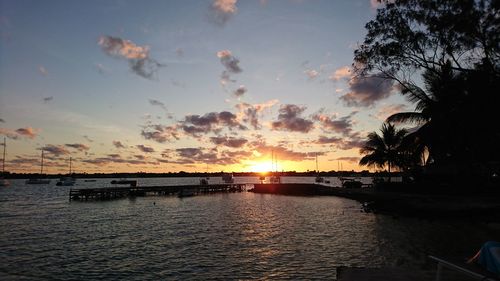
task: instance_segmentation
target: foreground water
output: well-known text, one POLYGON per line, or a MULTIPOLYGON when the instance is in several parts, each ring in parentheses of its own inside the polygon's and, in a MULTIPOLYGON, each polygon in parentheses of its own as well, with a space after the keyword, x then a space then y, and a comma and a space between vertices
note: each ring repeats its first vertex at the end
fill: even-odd
MULTIPOLYGON (((471 254, 486 240, 498 240, 500 236, 500 225, 457 220, 435 221, 389 217, 362 212, 358 202, 336 197, 303 197, 255 194, 250 192, 208 195, 185 198, 152 196, 103 202, 68 202, 69 187, 57 187, 54 182, 46 186, 26 186, 22 180, 14 180, 10 187, 0 189, 0 280, 82 280, 113 279, 117 280, 212 279, 335 279, 335 269, 339 266, 373 267, 400 266, 414 269, 424 266, 426 255, 430 253, 445 256, 464 257, 471 254)), ((170 178, 166 179, 139 179, 139 185, 197 183, 197 178, 170 178)), ((99 179, 95 182, 78 181, 78 187, 109 186, 110 179, 99 179)), ((313 178, 289 178, 284 181, 312 182, 313 178)), ((259 182, 253 178, 239 178, 239 182, 259 182)))

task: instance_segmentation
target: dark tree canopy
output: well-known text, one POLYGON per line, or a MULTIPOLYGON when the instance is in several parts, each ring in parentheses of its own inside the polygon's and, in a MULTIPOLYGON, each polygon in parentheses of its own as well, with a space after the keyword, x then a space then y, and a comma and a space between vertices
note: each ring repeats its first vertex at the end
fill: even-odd
POLYGON ((460 71, 468 71, 474 69, 477 64, 488 65, 494 73, 499 73, 500 53, 500 0, 462 0, 458 1, 442 0, 381 0, 384 6, 378 10, 375 19, 366 24, 367 34, 364 41, 355 52, 355 66, 357 73, 380 72, 386 76, 408 82, 415 71, 428 70, 443 66, 447 61, 451 61, 453 69, 460 71))
POLYGON ((496 148, 500 140, 500 124, 497 120, 500 107, 500 0, 382 0, 383 5, 377 12, 376 18, 366 24, 367 34, 364 41, 355 52, 354 69, 360 76, 377 74, 387 79, 395 80, 401 87, 401 93, 411 102, 415 104, 415 111, 399 113, 390 117, 388 121, 411 123, 419 125, 418 131, 407 136, 413 138, 411 143, 423 151, 424 146, 429 152, 434 161, 446 164, 470 165, 466 170, 473 164, 500 162, 500 153, 496 148), (422 83, 415 82, 421 75, 422 83))

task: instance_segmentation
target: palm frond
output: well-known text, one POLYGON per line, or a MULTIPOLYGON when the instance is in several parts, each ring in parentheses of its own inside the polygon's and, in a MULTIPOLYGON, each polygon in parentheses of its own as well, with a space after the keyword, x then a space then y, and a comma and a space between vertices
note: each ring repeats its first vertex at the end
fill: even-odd
POLYGON ((386 119, 387 122, 396 123, 402 123, 421 124, 426 122, 429 120, 422 113, 418 112, 399 112, 401 113, 396 113, 390 116, 386 119))

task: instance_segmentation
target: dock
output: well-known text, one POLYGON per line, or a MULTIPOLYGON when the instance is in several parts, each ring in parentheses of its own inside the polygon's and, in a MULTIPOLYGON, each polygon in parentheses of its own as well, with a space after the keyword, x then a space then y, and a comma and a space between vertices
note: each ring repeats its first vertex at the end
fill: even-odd
POLYGON ((176 195, 185 190, 189 190, 193 195, 202 194, 230 192, 240 192, 246 190, 246 184, 236 184, 232 183, 230 184, 220 184, 198 185, 187 185, 165 186, 136 186, 114 187, 87 188, 75 189, 70 189, 69 196, 69 200, 84 201, 110 200, 114 199, 132 197, 151 195, 176 195))

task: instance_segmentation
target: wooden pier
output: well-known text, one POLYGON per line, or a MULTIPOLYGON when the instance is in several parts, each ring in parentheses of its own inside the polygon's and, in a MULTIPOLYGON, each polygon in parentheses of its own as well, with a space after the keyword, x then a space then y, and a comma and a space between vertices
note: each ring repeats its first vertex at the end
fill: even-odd
POLYGON ((70 189, 69 198, 70 201, 75 200, 83 201, 96 200, 108 200, 120 198, 153 195, 176 195, 180 193, 184 190, 189 190, 193 195, 201 194, 227 192, 240 192, 245 190, 247 184, 236 184, 232 183, 230 184, 221 184, 199 185, 188 185, 166 186, 138 186, 116 187, 89 188, 75 189, 70 189))

